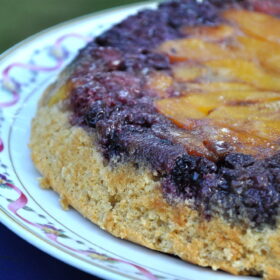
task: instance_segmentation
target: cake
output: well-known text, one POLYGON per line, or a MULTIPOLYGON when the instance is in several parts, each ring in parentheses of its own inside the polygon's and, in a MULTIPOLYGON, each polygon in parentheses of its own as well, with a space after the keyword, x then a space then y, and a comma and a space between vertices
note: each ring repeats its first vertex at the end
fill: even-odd
POLYGON ((94 223, 113 235, 165 253, 174 254, 184 260, 201 266, 219 269, 238 275, 259 275, 268 280, 280 279, 280 239, 279 216, 280 188, 280 57, 280 5, 278 1, 244 0, 166 1, 153 10, 144 10, 127 18, 90 42, 44 93, 33 121, 30 145, 34 164, 42 174, 41 185, 59 193, 63 207, 72 206, 94 223))

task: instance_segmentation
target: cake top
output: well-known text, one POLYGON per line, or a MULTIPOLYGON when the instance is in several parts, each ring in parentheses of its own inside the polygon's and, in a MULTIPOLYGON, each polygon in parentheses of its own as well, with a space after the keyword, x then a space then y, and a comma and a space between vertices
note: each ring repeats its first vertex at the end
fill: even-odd
POLYGON ((164 2, 155 10, 145 10, 126 19, 97 38, 82 50, 73 67, 73 72, 68 84, 72 114, 71 121, 74 125, 80 125, 95 132, 104 158, 145 164, 157 173, 160 178, 164 195, 171 203, 187 200, 208 219, 213 215, 220 215, 232 222, 244 223, 253 227, 268 225, 275 226, 280 198, 280 154, 279 150, 280 118, 279 46, 280 42, 279 1, 233 1, 211 0, 200 2, 192 0, 164 2))

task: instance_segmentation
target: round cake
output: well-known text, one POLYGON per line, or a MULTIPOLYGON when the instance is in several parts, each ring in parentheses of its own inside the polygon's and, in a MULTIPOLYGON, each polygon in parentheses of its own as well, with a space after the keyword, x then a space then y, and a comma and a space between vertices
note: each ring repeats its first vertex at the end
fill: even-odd
POLYGON ((165 2, 153 10, 144 10, 135 15, 131 16, 96 38, 80 51, 79 55, 60 75, 56 82, 48 88, 41 99, 37 114, 33 121, 30 147, 34 163, 42 175, 41 185, 59 192, 63 207, 72 206, 94 223, 114 235, 162 252, 174 254, 187 261, 201 266, 224 270, 236 275, 259 275, 268 280, 280 279, 280 232, 279 221, 280 185, 280 2, 256 0, 181 0, 165 2))

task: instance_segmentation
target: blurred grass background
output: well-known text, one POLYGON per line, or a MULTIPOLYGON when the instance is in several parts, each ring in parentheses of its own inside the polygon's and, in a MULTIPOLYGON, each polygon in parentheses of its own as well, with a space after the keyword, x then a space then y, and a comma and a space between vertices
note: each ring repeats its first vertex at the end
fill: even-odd
POLYGON ((139 0, 0 0, 0 53, 29 36, 34 34, 44 29, 64 21, 83 15, 109 8, 127 4, 131 4, 141 1, 139 0))

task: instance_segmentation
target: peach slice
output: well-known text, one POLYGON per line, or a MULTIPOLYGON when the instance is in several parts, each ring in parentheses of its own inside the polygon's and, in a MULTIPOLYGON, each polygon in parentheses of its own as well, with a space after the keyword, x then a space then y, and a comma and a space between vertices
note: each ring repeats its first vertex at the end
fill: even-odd
POLYGON ((228 120, 228 122, 222 122, 218 121, 213 123, 213 125, 218 125, 224 130, 228 130, 228 134, 223 136, 222 139, 226 142, 230 144, 234 148, 235 152, 249 154, 254 155, 261 158, 265 155, 270 156, 274 154, 275 150, 277 150, 277 146, 273 144, 274 139, 268 139, 264 138, 259 135, 254 134, 254 131, 249 130, 242 122, 239 128, 232 127, 233 120, 228 120), (241 126, 244 129, 239 130, 241 126))
POLYGON ((228 39, 234 36, 236 32, 236 29, 229 25, 221 24, 222 25, 212 26, 196 26, 192 27, 186 26, 181 29, 181 32, 186 35, 197 38, 202 39, 206 41, 212 42, 216 42, 228 39))
POLYGON ((280 100, 280 94, 272 92, 268 92, 246 91, 225 91, 223 92, 214 92, 207 94, 199 94, 189 95, 185 97, 190 102, 196 107, 203 111, 203 112, 207 113, 211 110, 213 110, 217 107, 224 105, 233 106, 240 106, 245 105, 243 106, 278 100, 280 100))
POLYGON ((280 81, 279 76, 270 74, 261 68, 256 64, 252 62, 240 59, 226 59, 224 60, 218 60, 207 62, 206 63, 207 66, 212 69, 212 71, 216 73, 218 77, 224 77, 236 81, 248 83, 260 89, 266 90, 279 91, 280 89, 280 81))
POLYGON ((207 112, 203 111, 200 107, 196 107, 191 103, 189 102, 188 98, 184 97, 180 97, 182 98, 169 98, 165 99, 157 100, 155 105, 159 112, 166 116, 170 119, 177 125, 184 128, 188 129, 192 129, 195 123, 193 120, 196 119, 202 119, 206 116, 207 112))
POLYGON ((197 119, 207 116, 211 111, 216 110, 219 106, 226 109, 230 117, 232 112, 234 118, 240 113, 240 118, 247 118, 250 111, 253 117, 255 112, 258 116, 258 110, 262 108, 263 114, 272 116, 273 112, 278 110, 277 106, 280 106, 280 94, 272 92, 242 91, 225 91, 223 92, 217 92, 197 94, 191 94, 177 98, 169 98, 160 100, 156 102, 156 106, 161 113, 168 116, 172 116, 173 121, 176 118, 179 123, 181 119, 181 116, 184 121, 186 118, 197 119), (231 106, 229 107, 224 107, 224 105, 231 106), (279 102, 270 102, 275 100, 279 102), (256 106, 247 106, 252 104, 256 106), (241 109, 239 111, 235 108, 241 109), (270 103, 263 103, 268 102, 270 103), (268 105, 273 104, 275 105, 268 105))
POLYGON ((271 120, 269 116, 265 113, 259 114, 259 109, 258 111, 259 106, 222 106, 218 107, 209 114, 209 118, 216 119, 229 119, 242 120, 251 121, 255 120, 256 121, 260 121, 271 120))
POLYGON ((247 119, 262 120, 270 121, 271 120, 280 120, 280 101, 276 99, 276 101, 260 103, 261 104, 256 104, 252 106, 248 106, 247 111, 244 107, 241 112, 243 115, 247 112, 247 119))
POLYGON ((240 10, 229 10, 223 13, 224 18, 232 22, 237 24, 244 32, 248 34, 264 40, 266 40, 277 43, 280 43, 280 20, 273 16, 262 13, 250 11, 240 10))
MULTIPOLYGON (((228 59, 208 60, 204 65, 200 64, 196 64, 198 65, 187 63, 175 64, 173 67, 173 74, 175 79, 180 82, 194 82, 199 81, 203 84, 220 83, 220 85, 228 83, 246 84, 242 87, 246 85, 264 90, 279 91, 280 89, 280 80, 277 74, 268 72, 257 63, 242 59, 233 59, 228 59)), ((192 85, 186 84, 187 87, 192 85)), ((264 59, 267 63, 269 61, 264 59)), ((274 63, 272 59, 272 63, 274 63)))
POLYGON ((253 108, 247 107, 239 108, 241 107, 229 107, 223 106, 218 108, 214 112, 210 113, 208 117, 221 126, 225 126, 232 130, 241 132, 242 133, 250 133, 252 137, 255 136, 264 140, 271 141, 278 141, 280 137, 280 120, 261 119, 264 117, 259 116, 255 112, 253 108), (251 115, 253 112, 254 116, 251 115))
MULTIPOLYGON (((205 141, 205 137, 202 133, 199 135, 192 132, 194 131, 188 130, 180 130, 174 131, 176 130, 170 131, 172 136, 173 138, 174 136, 174 141, 183 145, 189 154, 199 156, 204 156, 208 158, 213 160, 217 159, 215 155, 215 154, 206 147, 204 143, 205 141)), ((207 126, 207 120, 201 120, 200 127, 204 127, 207 126)), ((192 119, 188 121, 191 123, 192 119)), ((195 123, 195 121, 192 122, 195 123)))
POLYGON ((231 119, 235 127, 239 126, 241 129, 247 127, 246 130, 254 130, 257 135, 261 134, 261 137, 266 137, 270 135, 274 135, 275 137, 275 132, 277 132, 277 137, 279 140, 280 132, 280 100, 277 101, 267 102, 246 106, 222 106, 213 111, 209 114, 209 118, 216 119, 231 119), (243 125, 237 124, 241 122, 243 123, 243 125))
POLYGON ((280 73, 280 47, 278 44, 262 40, 252 37, 243 36, 239 36, 237 39, 239 46, 240 57, 243 57, 253 61, 259 60, 262 65, 268 70, 275 72, 280 73))
POLYGON ((204 83, 188 83, 186 86, 186 92, 192 92, 196 91, 205 92, 211 92, 230 91, 245 91, 257 89, 254 86, 242 83, 226 82, 206 82, 204 83))
POLYGON ((210 60, 223 59, 228 58, 230 54, 226 48, 221 45, 193 38, 186 38, 188 39, 183 39, 167 41, 162 44, 158 49, 159 52, 166 53, 169 57, 172 62, 193 61, 197 61, 201 62, 210 60))
POLYGON ((187 82, 194 81, 205 74, 207 70, 205 67, 199 65, 183 64, 177 64, 177 65, 173 67, 173 72, 174 78, 178 81, 183 82, 187 82))
POLYGON ((51 96, 48 102, 48 106, 52 106, 65 99, 66 99, 71 90, 72 86, 72 83, 68 81, 67 83, 66 83, 57 90, 54 95, 51 96))
POLYGON ((255 122, 255 128, 257 131, 256 135, 259 135, 260 137, 267 138, 272 140, 279 141, 280 129, 280 120, 276 121, 266 120, 268 121, 255 122))
POLYGON ((276 72, 274 73, 280 74, 280 53, 274 53, 274 54, 266 56, 266 58, 264 59, 260 58, 262 63, 263 63, 264 67, 269 71, 276 72))
POLYGON ((168 90, 171 89, 172 86, 174 81, 171 76, 163 72, 153 72, 149 77, 147 83, 148 88, 154 92, 155 92, 158 97, 168 97, 168 90))

